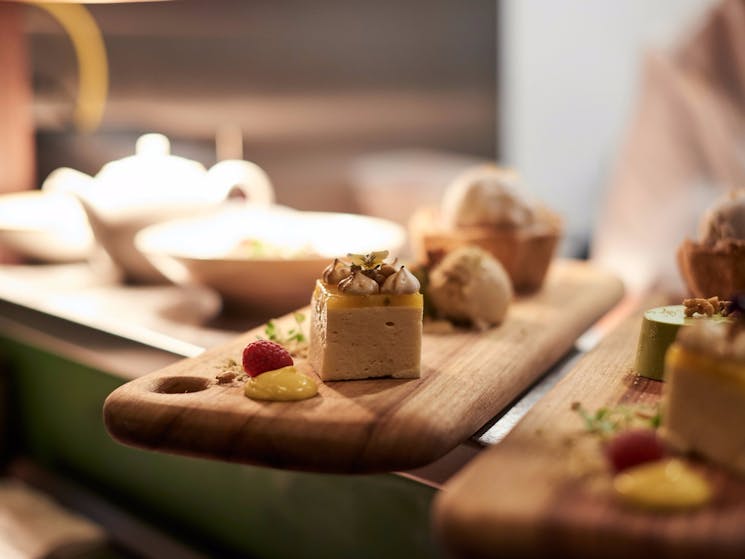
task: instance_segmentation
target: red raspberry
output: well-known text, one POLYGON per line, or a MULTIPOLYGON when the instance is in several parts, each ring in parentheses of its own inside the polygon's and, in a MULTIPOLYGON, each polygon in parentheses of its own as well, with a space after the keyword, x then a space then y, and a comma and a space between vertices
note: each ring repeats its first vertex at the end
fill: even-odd
POLYGON ((242 363, 245 371, 249 376, 254 377, 266 372, 284 367, 293 365, 293 359, 287 350, 277 343, 267 340, 259 340, 248 344, 244 349, 242 356, 242 363))
POLYGON ((667 450, 664 443, 654 430, 637 428, 623 431, 610 440, 605 447, 605 454, 615 473, 640 464, 661 459, 666 456, 667 450))

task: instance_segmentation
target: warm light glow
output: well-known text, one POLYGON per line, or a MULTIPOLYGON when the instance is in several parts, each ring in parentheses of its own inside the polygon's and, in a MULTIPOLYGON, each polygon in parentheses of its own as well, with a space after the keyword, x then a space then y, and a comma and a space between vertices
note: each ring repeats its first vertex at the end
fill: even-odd
MULTIPOLYGON (((159 2, 172 1, 170 0, 48 0, 47 3, 54 4, 101 4, 124 3, 140 3, 159 2)), ((8 1, 22 3, 29 3, 29 0, 5 0, 8 1)))
POLYGON ((57 20, 70 37, 77 57, 79 78, 78 97, 74 115, 75 124, 81 131, 90 132, 96 129, 101 122, 108 90, 108 69, 106 51, 101 32, 89 11, 83 5, 49 2, 28 2, 45 10, 57 20))

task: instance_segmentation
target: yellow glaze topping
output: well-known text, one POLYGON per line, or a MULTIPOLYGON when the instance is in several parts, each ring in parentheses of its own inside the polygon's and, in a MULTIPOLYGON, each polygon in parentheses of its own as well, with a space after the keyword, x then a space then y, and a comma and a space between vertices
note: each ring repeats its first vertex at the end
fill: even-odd
POLYGON ((706 354, 691 350, 675 342, 668 350, 665 357, 666 369, 675 368, 683 368, 709 375, 716 375, 722 379, 727 380, 736 388, 745 391, 745 363, 706 354))
POLYGON ((660 511, 675 511, 692 509, 704 505, 710 501, 712 494, 710 486, 706 479, 676 458, 643 464, 629 469, 619 474, 614 478, 613 487, 619 498, 627 504, 641 508, 660 511))
POLYGON ((364 295, 352 295, 339 293, 335 286, 330 286, 325 284, 319 280, 316 284, 314 297, 316 301, 325 301, 327 309, 359 308, 368 307, 391 306, 399 306, 423 308, 423 297, 421 293, 407 294, 393 294, 383 293, 364 295))
POLYGON ((247 397, 258 400, 287 401, 300 400, 310 398, 316 395, 318 391, 318 387, 315 381, 307 376, 298 372, 294 366, 288 366, 272 371, 268 371, 248 380, 245 385, 244 392, 247 397))

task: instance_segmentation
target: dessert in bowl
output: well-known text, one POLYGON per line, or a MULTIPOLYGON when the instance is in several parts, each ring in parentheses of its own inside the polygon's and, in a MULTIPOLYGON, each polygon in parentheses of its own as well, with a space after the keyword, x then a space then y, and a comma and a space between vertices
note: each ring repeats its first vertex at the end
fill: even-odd
POLYGON ((556 249, 561 233, 562 225, 559 216, 541 205, 530 201, 520 193, 519 176, 514 171, 491 165, 482 165, 467 170, 456 178, 446 191, 439 208, 429 207, 418 210, 412 217, 409 225, 413 249, 418 260, 431 263, 437 262, 447 253, 459 247, 470 245, 478 246, 493 255, 504 267, 516 292, 532 292, 541 287, 556 249))
POLYGON ((728 296, 736 292, 745 291, 745 189, 739 189, 731 192, 718 200, 702 217, 699 225, 698 240, 686 239, 678 249, 677 258, 679 269, 689 291, 696 297, 707 297, 713 294, 728 296))
POLYGON ((84 211, 72 193, 90 180, 88 176, 68 168, 60 168, 52 172, 45 180, 39 190, 17 192, 0 195, 0 243, 22 256, 41 262, 51 262, 58 263, 84 260, 90 256, 94 247, 94 239, 84 211))
POLYGON ((365 252, 371 238, 379 240, 395 254, 401 250, 406 240, 405 229, 387 220, 345 213, 296 211, 282 206, 259 208, 239 203, 228 203, 207 215, 177 220, 151 226, 138 233, 135 240, 136 246, 161 273, 176 284, 197 284, 212 288, 221 295, 226 309, 276 314, 288 312, 308 305, 318 276, 332 259, 353 251, 365 252))

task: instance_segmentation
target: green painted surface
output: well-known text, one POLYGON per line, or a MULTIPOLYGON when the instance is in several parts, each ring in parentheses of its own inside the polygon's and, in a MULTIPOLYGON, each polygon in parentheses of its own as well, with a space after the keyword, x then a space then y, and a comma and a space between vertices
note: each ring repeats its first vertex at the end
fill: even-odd
POLYGON ((429 521, 430 507, 435 490, 394 475, 348 476, 301 473, 223 463, 136 450, 114 442, 106 432, 100 415, 105 397, 123 381, 113 376, 82 366, 46 352, 7 339, 0 341, 0 349, 10 365, 11 394, 16 412, 11 425, 26 451, 45 466, 74 474, 137 513, 168 523, 177 533, 187 533, 253 557, 292 558, 437 557, 441 555, 432 538, 429 521))

